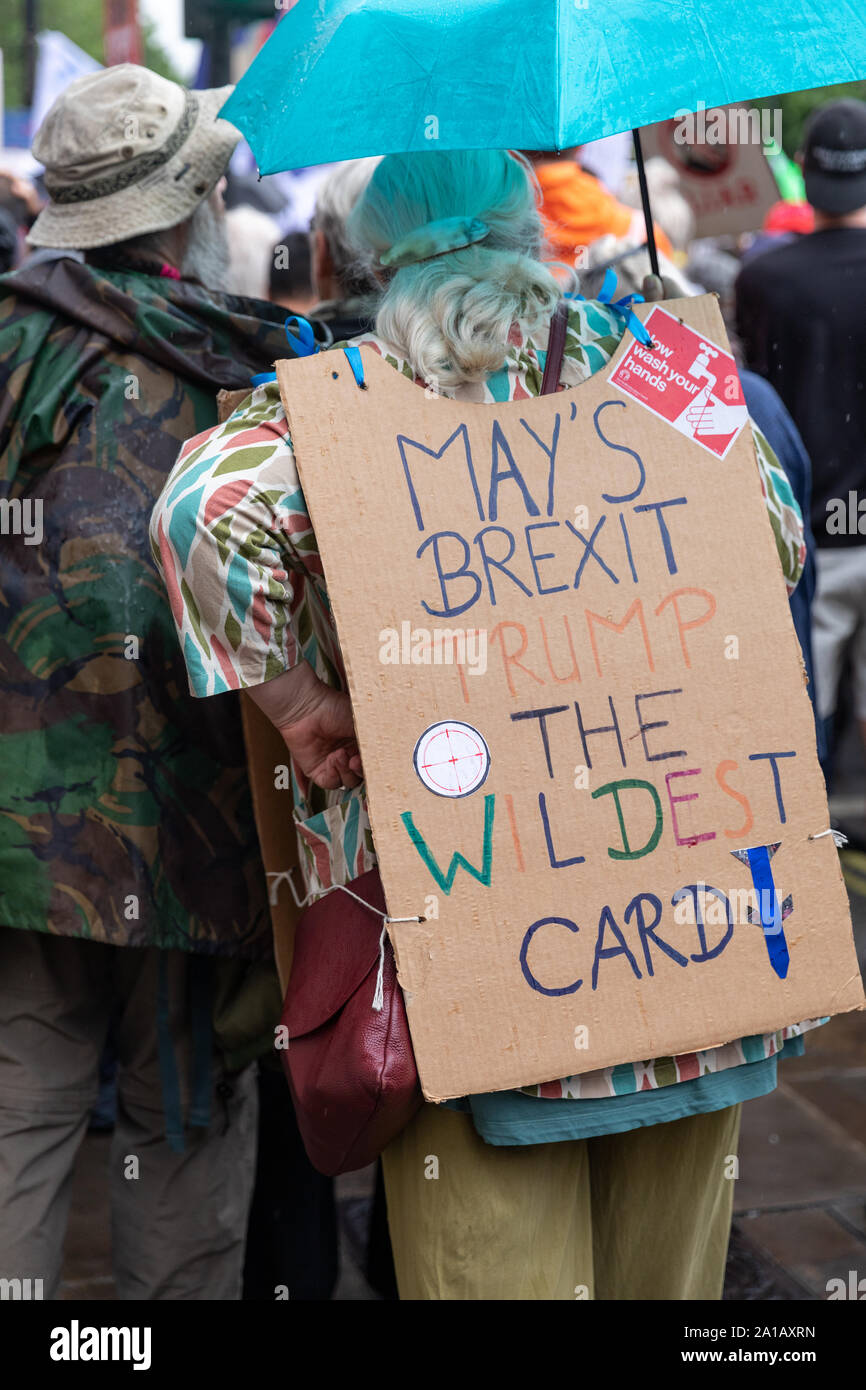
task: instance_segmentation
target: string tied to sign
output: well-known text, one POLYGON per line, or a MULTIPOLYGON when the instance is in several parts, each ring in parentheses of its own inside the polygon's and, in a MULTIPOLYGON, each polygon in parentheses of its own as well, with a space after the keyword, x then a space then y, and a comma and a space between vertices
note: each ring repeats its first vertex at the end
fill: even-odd
POLYGON ((269 872, 266 877, 271 880, 269 898, 271 904, 276 905, 279 885, 284 881, 288 883, 296 906, 302 908, 332 892, 339 891, 344 892, 362 906, 382 920, 382 928, 379 940, 379 957, 376 984, 371 1008, 377 1012, 381 1012, 384 1005, 384 975, 387 928, 389 924, 414 923, 421 923, 427 919, 421 916, 393 917, 384 913, 345 885, 335 884, 321 891, 312 890, 303 897, 299 897, 293 878, 294 868, 281 872, 269 872))
POLYGON ((848 837, 842 832, 832 827, 825 830, 809 835, 808 840, 814 841, 827 836, 832 836, 836 847, 841 848, 848 844, 848 837))

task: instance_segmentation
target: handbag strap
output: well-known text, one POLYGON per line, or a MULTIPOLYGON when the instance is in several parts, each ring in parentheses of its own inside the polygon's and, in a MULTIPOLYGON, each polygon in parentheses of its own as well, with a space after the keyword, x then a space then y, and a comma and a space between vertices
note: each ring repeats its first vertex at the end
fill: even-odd
POLYGON ((557 306, 550 324, 548 347, 540 394, 550 394, 556 392, 559 385, 566 338, 568 319, 568 301, 562 298, 557 306))

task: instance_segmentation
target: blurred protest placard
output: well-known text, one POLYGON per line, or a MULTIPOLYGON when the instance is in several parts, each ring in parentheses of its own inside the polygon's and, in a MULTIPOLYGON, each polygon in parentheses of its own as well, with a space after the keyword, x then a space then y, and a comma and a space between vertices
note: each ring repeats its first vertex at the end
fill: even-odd
POLYGON ((683 195, 689 203, 695 216, 695 237, 759 230, 769 208, 781 197, 764 151, 764 133, 771 139, 776 129, 769 110, 731 106, 701 110, 644 127, 641 135, 645 157, 661 156, 677 170, 683 195))

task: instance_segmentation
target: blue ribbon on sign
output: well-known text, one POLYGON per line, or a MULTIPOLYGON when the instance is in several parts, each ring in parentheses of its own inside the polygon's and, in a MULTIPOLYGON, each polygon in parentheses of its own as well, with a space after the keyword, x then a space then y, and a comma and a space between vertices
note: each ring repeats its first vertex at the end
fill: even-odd
POLYGON ((289 343, 298 357, 305 357, 317 353, 319 349, 312 327, 308 320, 299 316, 289 316, 286 320, 284 326, 289 343), (291 325, 297 325, 297 332, 291 334, 289 330, 291 325))
POLYGON ((362 389, 366 389, 366 384, 364 370, 360 350, 357 346, 350 346, 343 349, 345 355, 357 385, 362 389))
MULTIPOLYGON (((626 326, 638 341, 649 348, 654 346, 651 336, 632 308, 632 304, 645 302, 641 294, 629 294, 614 301, 613 296, 617 287, 617 276, 612 267, 608 267, 605 272, 604 280, 601 289, 596 297, 597 301, 606 305, 624 319, 626 326)), ((576 295, 568 293, 564 297, 568 299, 573 299, 586 302, 586 298, 583 294, 576 295)))
MULTIPOLYGON (((295 356, 303 358, 318 352, 319 348, 313 329, 308 320, 299 316, 294 315, 286 318, 284 326, 288 342, 295 356), (290 325, 296 326, 297 332, 290 332, 290 325)), ((251 378, 252 386, 256 387, 276 380, 276 372, 257 374, 251 378)))

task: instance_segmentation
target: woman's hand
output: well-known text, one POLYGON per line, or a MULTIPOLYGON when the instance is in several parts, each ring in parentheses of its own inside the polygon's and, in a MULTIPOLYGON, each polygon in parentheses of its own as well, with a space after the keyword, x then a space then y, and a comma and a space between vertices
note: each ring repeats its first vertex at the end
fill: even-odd
POLYGON ((322 683, 307 663, 303 662, 273 680, 249 690, 249 695, 281 733, 298 771, 322 788, 356 787, 364 778, 356 739, 349 696, 322 683))
POLYGON ((322 695, 319 703, 306 715, 285 726, 278 726, 295 764, 302 773, 322 788, 356 787, 363 779, 360 756, 355 735, 350 699, 346 694, 322 685, 322 695))

